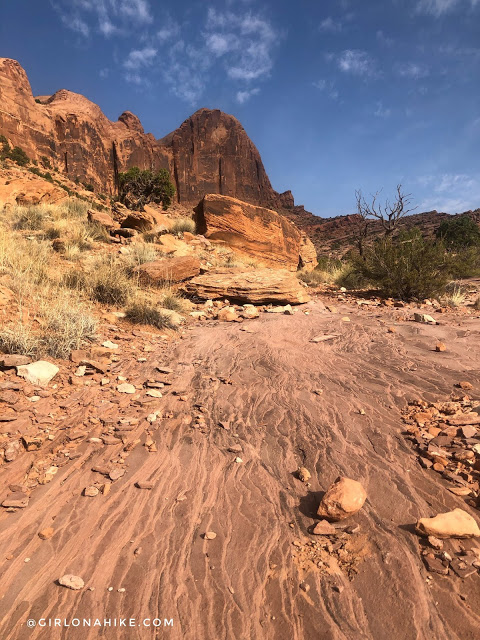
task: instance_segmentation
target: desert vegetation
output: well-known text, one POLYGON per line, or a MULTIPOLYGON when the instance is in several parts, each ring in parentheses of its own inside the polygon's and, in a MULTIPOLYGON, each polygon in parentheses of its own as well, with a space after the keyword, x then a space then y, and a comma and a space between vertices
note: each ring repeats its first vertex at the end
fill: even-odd
POLYGON ((143 210, 145 205, 151 203, 160 204, 165 211, 170 205, 175 193, 175 188, 170 179, 169 172, 165 169, 161 169, 155 172, 150 170, 142 170, 138 167, 132 167, 127 171, 119 174, 118 185, 119 183, 119 200, 129 208, 143 210))
POLYGON ((153 291, 141 286, 135 273, 135 267, 164 255, 154 244, 138 242, 131 245, 128 252, 120 255, 113 254, 105 242, 110 238, 104 227, 87 220, 88 203, 71 197, 60 205, 15 206, 5 213, 0 226, 0 275, 2 283, 14 295, 16 312, 5 322, 0 332, 0 349, 8 353, 15 353, 38 357, 66 358, 72 349, 78 348, 95 334, 98 322, 97 304, 124 309, 128 320, 135 323, 149 324, 160 329, 175 328, 169 317, 170 311, 184 312, 186 302, 171 286, 153 291))

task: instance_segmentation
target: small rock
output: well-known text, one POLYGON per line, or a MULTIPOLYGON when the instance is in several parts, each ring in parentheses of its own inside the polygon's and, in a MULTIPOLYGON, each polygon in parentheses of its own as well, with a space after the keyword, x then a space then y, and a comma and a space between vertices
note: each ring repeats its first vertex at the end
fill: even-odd
POLYGON ((25 508, 28 506, 29 498, 26 494, 20 491, 11 493, 2 503, 2 506, 8 508, 8 507, 21 508, 25 508))
POLYGON ((28 382, 34 385, 45 386, 56 376, 60 369, 55 365, 46 361, 38 361, 27 365, 22 365, 17 367, 17 375, 24 378, 28 382))
POLYGON ((84 489, 84 496, 90 497, 94 497, 98 495, 99 494, 99 490, 97 487, 93 486, 89 486, 84 489))
POLYGON ((155 389, 149 389, 146 391, 146 395, 152 397, 156 398, 160 398, 162 397, 162 393, 159 390, 155 389))
POLYGON ((84 583, 83 579, 77 576, 70 574, 66 574, 59 579, 59 584, 73 590, 79 590, 84 587, 84 583))
POLYGON ((356 513, 362 508, 367 496, 366 491, 360 483, 354 480, 344 477, 338 477, 327 491, 321 501, 317 513, 321 517, 336 521, 342 520, 356 513))
POLYGON ((39 539, 45 540, 49 539, 54 535, 54 531, 53 527, 49 527, 42 530, 37 535, 41 538, 39 539))
POLYGON ((461 381, 454 386, 456 386, 464 390, 471 390, 473 389, 473 385, 470 382, 466 381, 461 381))
POLYGON ((102 346, 108 349, 117 349, 119 345, 108 340, 102 343, 102 346))
POLYGON ((431 572, 437 573, 441 575, 448 575, 448 564, 444 564, 441 559, 437 557, 432 554, 428 554, 423 557, 424 561, 426 565, 428 571, 431 572))
POLYGON ((208 540, 212 540, 216 538, 217 536, 217 534, 215 532, 211 531, 207 531, 204 535, 204 539, 208 540))
POLYGON ((140 489, 150 490, 153 489, 153 483, 149 482, 141 481, 137 481, 135 484, 136 487, 140 489))
POLYGON ((435 350, 438 352, 442 352, 446 351, 446 345, 442 342, 438 342, 436 345, 435 350))
POLYGON ((301 482, 307 483, 311 478, 311 473, 304 467, 300 467, 297 473, 299 478, 301 482))
POLYGON ((443 548, 443 544, 442 540, 441 540, 436 537, 432 535, 428 536, 428 542, 430 546, 437 550, 441 550, 443 548))
POLYGON ((117 386, 117 391, 120 393, 130 394, 134 394, 136 391, 136 389, 134 385, 127 383, 123 383, 117 386))
POLYGON ((335 528, 329 522, 325 520, 321 520, 321 521, 317 523, 312 531, 313 534, 318 535, 322 535, 326 536, 335 535, 337 532, 335 528))
POLYGON ((417 322, 431 324, 437 324, 436 320, 431 316, 426 314, 414 313, 414 321, 417 322))

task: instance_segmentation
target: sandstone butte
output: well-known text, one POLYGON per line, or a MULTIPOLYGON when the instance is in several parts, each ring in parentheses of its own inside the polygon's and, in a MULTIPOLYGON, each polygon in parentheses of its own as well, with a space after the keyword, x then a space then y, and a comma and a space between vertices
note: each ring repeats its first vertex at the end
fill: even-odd
POLYGON ((283 216, 270 209, 249 204, 234 198, 216 194, 207 194, 195 209, 196 231, 210 240, 224 243, 246 258, 251 258, 261 266, 287 269, 291 271, 297 270, 300 261, 313 268, 316 264, 316 253, 309 240, 302 238, 301 232, 283 216), (302 250, 304 255, 303 260, 301 256, 302 250))
POLYGON ((218 110, 200 109, 190 117, 177 129, 161 139, 157 139, 150 133, 145 133, 139 119, 127 110, 114 122, 110 121, 96 104, 79 94, 63 89, 49 96, 34 97, 25 71, 17 61, 0 57, 0 133, 6 137, 12 146, 20 145, 31 159, 38 161, 43 157, 47 158, 53 167, 70 178, 93 184, 97 191, 109 194, 114 192, 116 174, 132 166, 168 169, 176 188, 176 199, 180 204, 196 205, 206 193, 219 193, 259 205, 277 208, 292 208, 294 204, 291 192, 277 193, 272 187, 258 151, 237 119, 218 110))

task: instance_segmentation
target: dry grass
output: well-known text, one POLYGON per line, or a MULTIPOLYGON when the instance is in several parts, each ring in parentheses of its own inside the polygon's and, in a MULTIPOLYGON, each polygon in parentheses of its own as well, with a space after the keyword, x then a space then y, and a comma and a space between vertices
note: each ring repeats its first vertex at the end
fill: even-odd
POLYGON ((146 298, 142 298, 131 304, 125 309, 126 319, 133 323, 153 326, 159 329, 176 329, 169 316, 160 310, 146 298))
POLYGON ((461 286, 455 283, 451 283, 450 285, 447 285, 446 292, 439 300, 439 301, 443 306, 455 308, 460 306, 465 303, 466 296, 464 291, 461 286))
POLYGON ((77 291, 81 291, 91 299, 103 304, 118 306, 127 304, 138 295, 138 284, 130 275, 127 266, 112 256, 104 256, 93 263, 87 271, 76 269, 71 271, 63 277, 63 282, 66 287, 77 291))
POLYGON ((473 305, 474 309, 476 310, 480 310, 480 295, 475 301, 473 305))
POLYGON ((127 254, 127 262, 132 269, 143 264, 154 261, 162 255, 151 243, 138 243, 131 245, 130 254, 127 254))
POLYGON ((186 311, 188 307, 188 301, 184 298, 176 291, 172 288, 166 287, 160 294, 160 300, 162 308, 172 310, 177 312, 182 313, 186 311))
POLYGON ((175 219, 170 229, 170 232, 175 235, 178 235, 182 233, 187 232, 194 234, 196 230, 195 222, 191 218, 183 217, 175 219))

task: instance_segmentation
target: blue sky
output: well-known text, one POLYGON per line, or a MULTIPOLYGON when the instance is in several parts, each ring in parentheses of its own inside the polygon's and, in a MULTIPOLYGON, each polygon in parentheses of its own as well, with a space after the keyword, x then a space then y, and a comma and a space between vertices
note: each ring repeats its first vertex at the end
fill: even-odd
POLYGON ((480 0, 200 0, 3 0, 0 27, 0 56, 16 58, 27 71, 35 94, 49 94, 63 87, 84 94, 98 104, 111 120, 127 109, 139 116, 146 130, 162 138, 200 107, 219 108, 238 117, 259 149, 274 188, 293 191, 297 203, 322 217, 346 214, 354 211, 356 187, 367 193, 383 188, 386 197, 400 181, 422 211, 435 208, 453 213, 480 206, 480 0))

